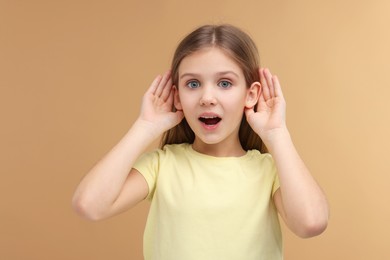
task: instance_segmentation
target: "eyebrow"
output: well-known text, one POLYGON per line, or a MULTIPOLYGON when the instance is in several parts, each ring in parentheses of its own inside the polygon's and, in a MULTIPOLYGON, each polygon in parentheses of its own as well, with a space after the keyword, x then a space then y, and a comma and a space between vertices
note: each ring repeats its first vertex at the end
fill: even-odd
MULTIPOLYGON (((219 72, 215 75, 219 76, 223 76, 228 74, 232 74, 236 77, 239 78, 238 74, 233 71, 221 71, 223 72, 219 72)), ((188 76, 191 77, 199 77, 200 75, 201 74, 191 73, 184 73, 184 74, 180 76, 180 80, 181 79, 188 76)))

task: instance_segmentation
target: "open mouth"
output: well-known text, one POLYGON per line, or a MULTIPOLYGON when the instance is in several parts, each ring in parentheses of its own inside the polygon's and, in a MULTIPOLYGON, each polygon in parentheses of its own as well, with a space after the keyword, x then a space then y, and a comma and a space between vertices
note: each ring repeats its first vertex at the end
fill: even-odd
POLYGON ((214 125, 218 124, 221 120, 222 119, 216 116, 214 118, 214 116, 212 117, 199 117, 199 120, 205 124, 208 125, 214 125))

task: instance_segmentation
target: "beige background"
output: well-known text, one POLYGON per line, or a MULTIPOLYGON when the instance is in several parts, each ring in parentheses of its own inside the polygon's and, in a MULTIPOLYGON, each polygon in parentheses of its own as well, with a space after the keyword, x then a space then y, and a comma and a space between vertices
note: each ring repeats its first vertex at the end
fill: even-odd
POLYGON ((252 35, 260 50, 262 64, 270 68, 281 80, 288 106, 288 125, 298 148, 310 169, 327 193, 331 207, 331 217, 328 229, 322 236, 308 240, 301 240, 285 229, 285 259, 315 260, 328 259, 390 259, 388 250, 390 181, 389 152, 390 81, 389 77, 390 43, 390 2, 386 0, 354 1, 177 1, 14 1, 0 0, 0 145, 1 149, 0 202, 0 259, 142 259, 142 235, 149 204, 145 202, 125 214, 102 222, 92 223, 80 218, 72 211, 70 201, 75 188, 80 179, 125 133, 137 116, 142 95, 156 74, 167 70, 176 44, 188 32, 200 24, 227 22, 240 26, 252 35))

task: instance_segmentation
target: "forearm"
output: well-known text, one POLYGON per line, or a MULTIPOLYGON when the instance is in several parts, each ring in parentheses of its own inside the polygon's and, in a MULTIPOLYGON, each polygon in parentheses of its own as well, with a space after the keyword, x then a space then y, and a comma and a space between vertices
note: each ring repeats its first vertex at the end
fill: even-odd
POLYGON ((152 127, 145 122, 137 120, 131 128, 119 142, 87 173, 78 186, 73 198, 73 203, 76 208, 82 208, 79 210, 85 210, 95 212, 103 212, 112 206, 119 195, 130 171, 136 160, 145 150, 160 134, 154 131, 152 127))
POLYGON ((276 165, 280 182, 280 188, 283 210, 285 215, 284 217, 288 226, 296 233, 304 235, 301 236, 312 236, 308 233, 320 233, 326 226, 328 219, 328 204, 325 196, 322 190, 312 176, 304 163, 300 157, 292 141, 287 128, 283 128, 272 135, 266 142, 267 147, 275 160, 276 165))

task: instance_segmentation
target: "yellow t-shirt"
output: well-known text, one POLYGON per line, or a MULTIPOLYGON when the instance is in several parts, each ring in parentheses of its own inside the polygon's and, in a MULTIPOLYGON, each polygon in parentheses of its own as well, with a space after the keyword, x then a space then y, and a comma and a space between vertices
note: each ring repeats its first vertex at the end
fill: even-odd
POLYGON ((270 154, 262 154, 256 150, 248 151, 243 157, 215 157, 202 154, 193 150, 191 145, 187 144, 167 145, 163 148, 144 155, 138 160, 134 167, 145 177, 149 187, 148 199, 152 201, 144 235, 144 256, 146 260, 278 260, 282 259, 282 239, 277 212, 272 199, 272 195, 279 187, 279 182, 273 160, 270 154))

